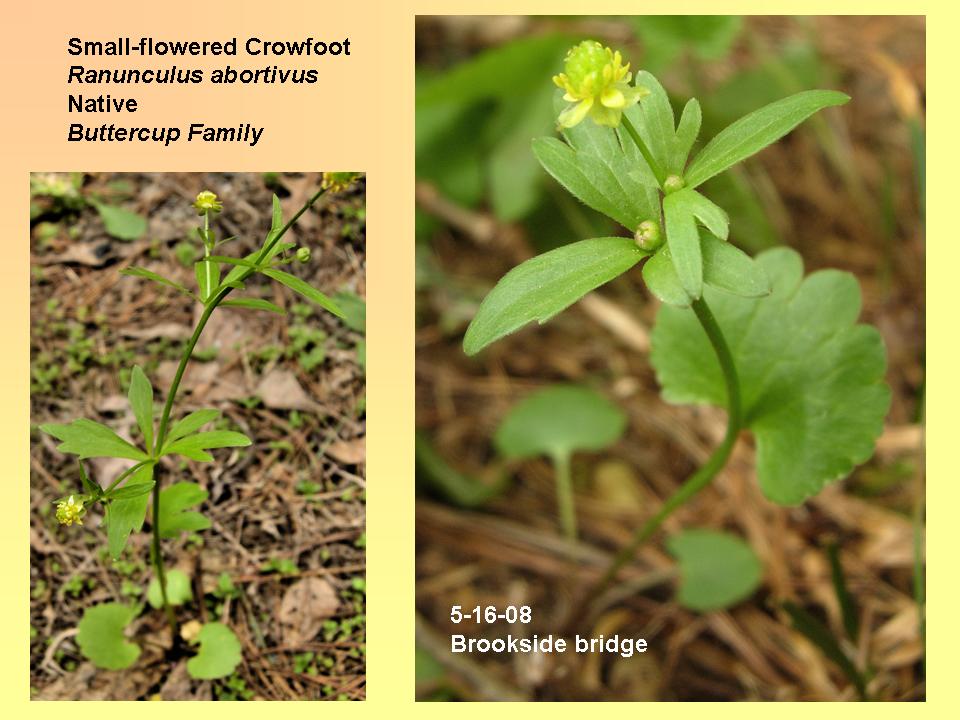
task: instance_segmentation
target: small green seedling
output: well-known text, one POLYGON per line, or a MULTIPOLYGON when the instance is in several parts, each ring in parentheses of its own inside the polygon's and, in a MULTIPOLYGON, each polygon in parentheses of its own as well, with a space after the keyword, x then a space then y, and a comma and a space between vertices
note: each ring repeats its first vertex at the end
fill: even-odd
MULTIPOLYGON (((293 262, 309 262, 310 250, 283 240, 288 231, 325 191, 342 191, 357 178, 357 173, 325 173, 322 186, 289 221, 283 220, 279 199, 274 195, 271 227, 260 249, 244 257, 217 255, 215 250, 234 238, 218 239, 210 221, 223 209, 214 192, 200 192, 193 206, 204 220, 196 232, 204 255, 195 265, 196 291, 145 268, 126 268, 121 274, 150 280, 194 299, 203 308, 200 317, 181 354, 178 367, 157 422, 153 386, 139 365, 129 371, 129 401, 139 432, 138 442, 127 441, 105 424, 86 419, 40 425, 40 429, 61 441, 58 451, 78 456, 79 480, 77 491, 56 501, 56 518, 62 525, 82 525, 92 506, 103 505, 109 555, 118 561, 132 533, 140 531, 151 508, 151 558, 156 574, 146 593, 150 607, 164 610, 174 638, 178 638, 175 608, 193 600, 190 579, 180 570, 165 571, 161 542, 210 527, 210 520, 195 508, 207 499, 207 491, 193 482, 178 482, 161 489, 161 458, 168 456, 200 462, 213 462, 212 449, 250 446, 252 440, 241 433, 224 429, 203 430, 221 416, 218 409, 199 409, 174 421, 174 406, 180 384, 198 341, 213 312, 222 306, 286 313, 272 302, 253 297, 232 298, 257 274, 278 282, 339 317, 344 317, 336 303, 298 277, 280 268, 293 262), (132 460, 131 467, 119 473, 105 489, 88 477, 83 460, 102 457, 132 460)), ((144 608, 108 602, 87 609, 78 627, 78 643, 83 654, 99 667, 116 670, 131 666, 139 657, 140 648, 126 639, 126 629, 144 608)), ((242 659, 240 645, 230 628, 220 623, 207 623, 197 635, 198 653, 186 666, 195 678, 209 679, 229 676, 242 659)), ((127 222, 115 213, 106 213, 105 222, 127 222)))
POLYGON ((725 533, 701 529, 688 529, 667 539, 667 548, 677 560, 680 573, 680 584, 677 596, 679 604, 694 611, 705 612, 727 608, 749 597, 758 587, 762 577, 762 567, 751 547, 738 537, 725 533))
POLYGON ((725 128, 690 159, 700 129, 701 111, 696 99, 688 100, 677 123, 667 94, 650 72, 637 72, 634 82, 619 53, 587 40, 569 51, 563 72, 554 78, 561 139, 552 137, 533 140, 533 152, 547 172, 576 198, 624 226, 633 236, 585 239, 535 257, 509 271, 483 300, 464 337, 463 350, 470 356, 532 321, 545 322, 591 291, 640 265, 648 290, 662 302, 652 336, 651 359, 667 402, 719 405, 727 410, 728 430, 718 449, 635 534, 591 593, 599 594, 670 514, 705 487, 724 466, 742 429, 752 430, 757 444, 757 478, 766 498, 783 505, 798 505, 870 458, 890 403, 890 391, 884 380, 887 356, 877 329, 857 323, 862 300, 854 276, 830 269, 805 275, 800 255, 786 248, 772 249, 753 259, 728 242, 728 214, 699 191, 699 186, 784 136, 817 111, 849 102, 849 96, 830 90, 806 90, 754 111, 725 128))
POLYGON ((626 427, 626 417, 622 410, 598 393, 587 388, 574 386, 555 386, 538 391, 518 403, 505 418, 497 430, 494 441, 499 452, 507 459, 524 459, 542 456, 550 457, 555 469, 560 523, 564 534, 570 541, 577 538, 577 526, 570 463, 574 451, 596 452, 608 448, 621 437, 626 427))

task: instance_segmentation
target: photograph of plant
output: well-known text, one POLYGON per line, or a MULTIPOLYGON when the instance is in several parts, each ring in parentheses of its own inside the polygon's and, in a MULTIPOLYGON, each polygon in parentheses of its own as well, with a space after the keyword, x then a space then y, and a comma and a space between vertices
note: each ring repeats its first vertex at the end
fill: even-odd
POLYGON ((365 179, 355 171, 281 174, 185 174, 37 173, 31 176, 31 698, 41 700, 359 700, 365 697, 365 179))
POLYGON ((924 699, 924 21, 922 17, 655 17, 420 17, 417 26, 417 699, 427 700, 903 701, 924 699), (509 634, 527 636, 644 638, 646 652, 454 653, 451 634, 490 640, 509 634), (490 608, 530 607, 527 622, 499 621, 490 608), (458 608, 488 608, 464 624, 458 608))

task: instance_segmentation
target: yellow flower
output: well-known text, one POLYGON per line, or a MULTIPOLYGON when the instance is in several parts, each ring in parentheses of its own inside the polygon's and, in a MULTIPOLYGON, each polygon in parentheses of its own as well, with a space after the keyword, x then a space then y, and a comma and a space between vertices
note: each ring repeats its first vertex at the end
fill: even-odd
POLYGON ((341 192, 347 189, 360 175, 360 173, 354 172, 324 172, 321 187, 332 192, 341 192))
POLYGON ((637 103, 641 97, 649 93, 648 89, 629 85, 632 75, 629 71, 629 63, 624 65, 619 51, 615 52, 595 41, 584 41, 569 50, 565 60, 564 72, 553 77, 553 82, 565 92, 564 100, 575 104, 569 107, 560 114, 558 122, 562 128, 571 128, 578 124, 589 115, 597 124, 614 128, 620 124, 623 110, 637 103))
POLYGON ((205 190, 198 194, 192 206, 202 215, 208 212, 220 212, 222 209, 222 203, 217 199, 217 195, 211 191, 205 190))
POLYGON ((82 520, 85 510, 83 503, 75 500, 74 496, 71 495, 67 500, 61 501, 57 504, 56 517, 61 524, 69 526, 75 523, 79 525, 83 524, 82 520))

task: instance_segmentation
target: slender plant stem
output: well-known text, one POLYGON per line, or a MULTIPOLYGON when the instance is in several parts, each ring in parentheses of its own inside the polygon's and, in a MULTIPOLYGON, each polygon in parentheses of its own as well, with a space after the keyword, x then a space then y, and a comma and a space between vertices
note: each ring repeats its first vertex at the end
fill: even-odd
POLYGON ((622 116, 622 125, 624 126, 636 145, 647 164, 653 173, 660 187, 663 188, 666 177, 665 172, 660 166, 639 134, 636 128, 630 120, 628 116, 624 113, 622 116))
POLYGON ((146 461, 142 461, 129 468, 119 475, 104 491, 104 495, 108 494, 114 490, 121 482, 152 461, 148 460, 146 461))
POLYGON ((577 538, 577 524, 571 474, 570 453, 559 453, 553 456, 553 460, 556 476, 556 486, 560 524, 563 534, 569 541, 574 542, 577 538))
MULTIPOLYGON (((216 295, 207 300, 202 314, 183 352, 164 405, 153 451, 154 462, 159 458, 167 433, 173 405, 186 369, 198 341, 206 325, 214 311, 233 289, 232 287, 222 287, 216 295)), ((166 575, 161 552, 159 521, 160 513, 160 480, 155 471, 155 483, 152 490, 152 555, 160 587, 163 606, 175 640, 177 627, 175 615, 168 601, 166 583, 166 575)), ((327 191, 321 187, 278 232, 271 242, 263 247, 254 265, 259 265, 287 232, 308 209, 327 191)), ((256 267, 248 267, 238 279, 241 283, 257 271, 256 267)), ((209 227, 209 213, 205 213, 205 248, 209 227)), ((211 263, 206 262, 208 271, 211 263)))
POLYGON ((739 382, 733 359, 721 330, 707 304, 702 298, 693 302, 692 308, 707 335, 717 357, 725 380, 727 396, 728 423, 724 439, 707 461, 691 476, 678 489, 664 504, 656 515, 646 521, 636 532, 630 543, 615 556, 604 574, 587 595, 588 598, 599 597, 608 589, 621 569, 634 558, 637 551, 659 528, 666 518, 710 483, 727 462, 742 426, 742 414, 739 382))

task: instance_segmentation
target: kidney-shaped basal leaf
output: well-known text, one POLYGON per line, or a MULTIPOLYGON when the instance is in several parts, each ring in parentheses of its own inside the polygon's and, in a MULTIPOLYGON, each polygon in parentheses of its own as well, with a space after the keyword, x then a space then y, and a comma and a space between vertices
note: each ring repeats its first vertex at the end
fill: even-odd
MULTIPOLYGON (((133 497, 117 499, 112 501, 107 505, 106 518, 109 551, 113 559, 119 559, 131 532, 140 530, 143 524, 150 495, 144 493, 133 497)), ((127 479, 124 488, 131 488, 141 485, 154 485, 153 477, 154 464, 146 464, 127 479)))
POLYGON ((484 299, 466 332, 463 347, 466 355, 474 355, 486 346, 534 320, 542 324, 596 288, 628 270, 647 255, 631 239, 614 237, 584 240, 561 247, 535 257, 514 268, 503 277, 484 299))
MULTIPOLYGON (((883 379, 886 365, 885 349, 879 332, 871 326, 855 324, 860 310, 860 289, 853 275, 835 270, 818 271, 804 278, 801 257, 791 249, 777 248, 756 257, 771 281, 772 294, 755 300, 709 290, 704 294, 729 344, 739 374, 745 423, 756 436, 758 481, 767 498, 784 505, 797 504, 820 491, 828 483, 844 477, 871 456, 890 402, 890 391, 883 379)), ((666 400, 676 403, 725 404, 726 391, 719 365, 705 334, 691 311, 664 305, 659 313, 653 333, 651 358, 666 400)))
POLYGON ((160 504, 159 523, 161 538, 172 538, 183 532, 193 532, 209 528, 211 524, 210 520, 199 512, 187 510, 207 500, 208 492, 195 483, 181 482, 168 486, 160 491, 160 504))
POLYGON ((699 529, 689 529, 667 539, 667 548, 678 561, 680 573, 680 583, 677 599, 682 606, 695 611, 706 612, 727 608, 736 604, 751 595, 759 585, 762 575, 762 567, 751 547, 738 537, 725 533, 699 529))
POLYGON ((107 603, 87 608, 78 626, 77 642, 83 655, 97 667, 110 670, 119 670, 131 666, 140 655, 140 648, 127 640, 124 634, 125 628, 138 615, 135 608, 118 603, 107 603))
POLYGON ((501 423, 494 437, 494 442, 500 454, 509 459, 520 459, 538 456, 565 457, 576 451, 597 451, 607 448, 620 438, 626 428, 626 415, 622 410, 602 395, 588 388, 568 385, 558 385, 537 391, 515 405, 501 423))
POLYGON ((220 431, 214 430, 189 435, 173 442, 166 442, 160 455, 179 454, 194 460, 205 462, 213 461, 213 457, 205 451, 209 449, 228 447, 243 447, 251 445, 251 440, 241 433, 230 431, 220 431))
POLYGON ((242 654, 240 642, 230 628, 221 623, 212 622, 204 625, 197 637, 200 648, 198 654, 187 662, 188 673, 195 679, 207 680, 225 677, 230 675, 242 660, 242 654))
MULTIPOLYGON (((660 213, 657 181, 630 139, 625 137, 623 144, 615 131, 592 122, 584 122, 563 132, 566 142, 551 137, 535 139, 531 148, 545 170, 573 195, 590 207, 608 216, 633 232, 643 222, 649 220, 659 221, 660 213)), ((560 92, 557 98, 558 111, 565 105, 560 92)))
POLYGON ((850 98, 842 92, 826 90, 808 90, 788 97, 765 106, 739 119, 716 135, 691 162, 684 176, 687 187, 695 187, 776 141, 816 112, 827 107, 845 104, 850 98))
POLYGON ((44 424, 39 427, 43 431, 63 442, 56 448, 61 452, 78 455, 82 459, 96 457, 111 457, 138 460, 146 460, 149 456, 137 447, 119 437, 112 429, 100 423, 87 419, 77 419, 68 424, 44 424))
MULTIPOLYGON (((189 577, 181 570, 173 568, 165 572, 167 596, 168 603, 174 607, 190 601, 193 596, 189 577)), ((163 599, 158 578, 153 578, 148 586, 147 599, 152 608, 157 609, 163 607, 163 599)))

